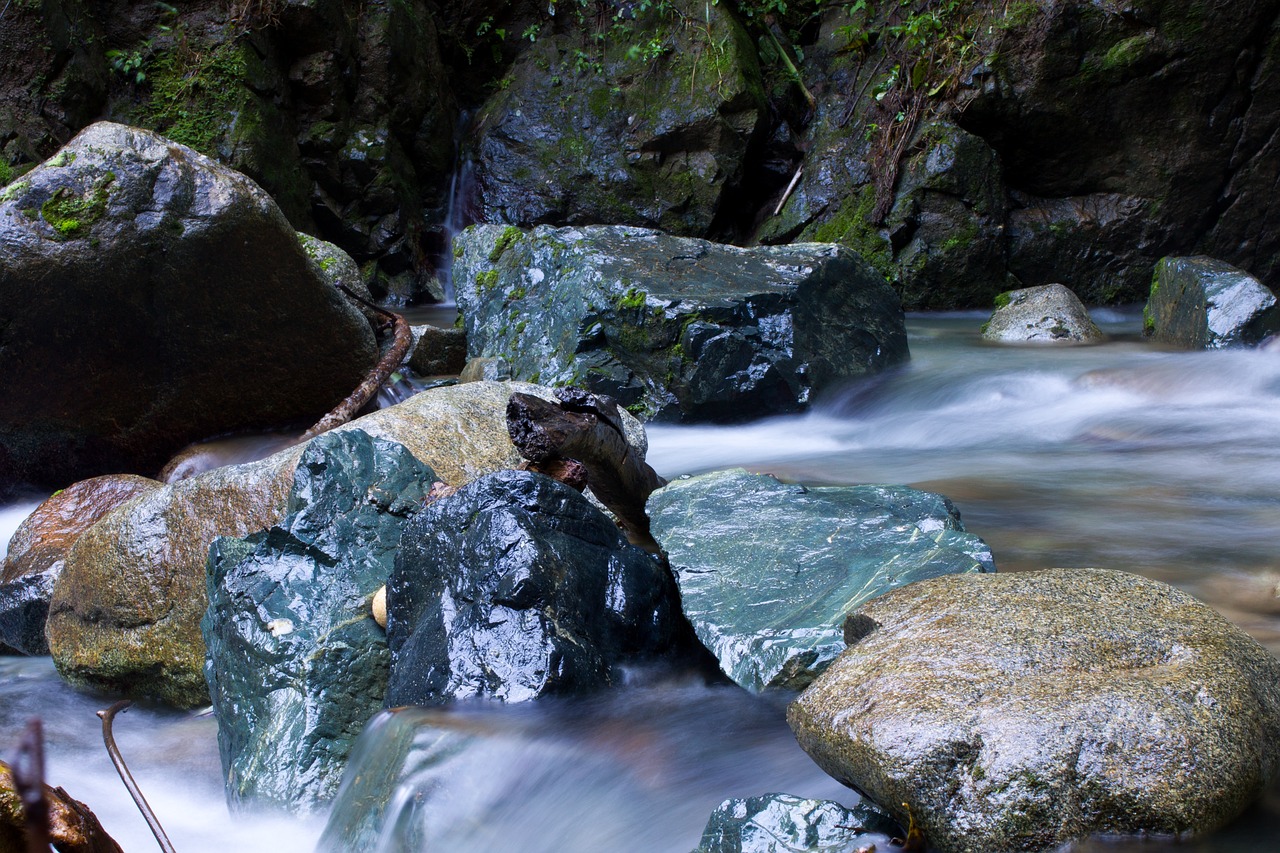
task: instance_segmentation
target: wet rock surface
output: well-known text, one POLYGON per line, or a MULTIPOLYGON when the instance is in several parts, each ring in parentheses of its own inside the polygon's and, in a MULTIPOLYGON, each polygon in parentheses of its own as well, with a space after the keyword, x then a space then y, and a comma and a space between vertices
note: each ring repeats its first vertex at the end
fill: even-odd
POLYGON ((41 655, 49 653, 44 630, 54 583, 61 573, 69 550, 82 533, 109 511, 138 496, 160 488, 160 482, 131 475, 105 475, 76 483, 54 494, 35 509, 13 534, 0 576, 0 642, 24 654, 41 655))
POLYGON ((1144 314, 1144 331, 1159 342, 1187 349, 1212 349, 1257 345, 1270 334, 1280 330, 1280 307, 1273 292, 1248 273, 1217 260, 1203 256, 1163 258, 1157 266, 1144 314))
POLYGON ((629 227, 537 228, 528 233, 514 227, 476 226, 459 236, 455 280, 471 356, 505 359, 515 378, 552 385, 571 384, 611 396, 634 413, 664 420, 736 420, 801 409, 821 390, 846 380, 879 372, 909 358, 903 316, 896 297, 880 276, 857 255, 834 246, 804 244, 748 250, 629 227))
POLYGON ((981 332, 985 340, 1003 343, 1069 344, 1076 343, 1098 343, 1105 337, 1093 321, 1085 307, 1071 290, 1060 284, 1051 284, 1038 287, 1011 291, 997 297, 997 308, 981 332))
POLYGON ((0 484, 29 481, 54 485, 105 472, 155 473, 173 452, 195 440, 236 429, 260 428, 319 417, 356 387, 377 356, 373 335, 365 319, 313 271, 292 229, 272 199, 250 180, 191 150, 148 132, 102 121, 85 130, 54 157, 0 191, 0 302, 6 306, 4 347, 0 349, 0 409, 0 484), (81 378, 76 384, 56 380, 68 374, 81 378), (53 317, 59 332, 49 334, 53 317))
POLYGON ((388 589, 388 641, 393 657, 386 705, 436 705, 479 696, 514 702, 599 688, 618 682, 620 663, 696 652, 697 643, 680 611, 679 595, 670 573, 651 556, 626 542, 612 521, 578 492, 550 478, 528 472, 504 471, 482 478, 425 508, 405 529, 388 589))
POLYGON ((651 495, 648 506, 654 536, 667 552, 680 589, 684 610, 703 644, 716 655, 725 674, 752 692, 773 688, 802 689, 845 648, 839 629, 849 609, 906 583, 947 573, 995 571, 991 553, 981 539, 965 532, 955 507, 942 496, 898 486, 870 486, 807 488, 738 469, 679 479, 651 495))
POLYGON ((899 829, 890 816, 865 799, 850 809, 834 801, 809 799, 793 795, 779 793, 756 797, 728 799, 711 815, 698 847, 692 853, 842 853, 862 847, 887 844, 899 829))
POLYGON ((310 442, 295 471, 286 517, 267 530, 242 539, 218 538, 211 548, 208 569, 208 608, 200 626, 207 651, 205 672, 219 724, 218 737, 229 801, 234 805, 270 804, 298 812, 314 811, 333 797, 351 747, 367 720, 382 707, 390 661, 385 634, 370 615, 370 599, 390 575, 402 529, 429 491, 436 475, 401 446, 354 430, 325 434, 310 442))
POLYGON ((829 773, 889 807, 900 820, 899 802, 908 806, 932 847, 943 851, 1048 850, 1092 832, 1190 834, 1223 825, 1251 803, 1280 770, 1280 661, 1209 608, 1166 584, 1119 572, 1094 569, 1056 569, 1038 572, 942 577, 901 588, 863 605, 844 623, 849 649, 789 708, 788 719, 802 747, 829 773))

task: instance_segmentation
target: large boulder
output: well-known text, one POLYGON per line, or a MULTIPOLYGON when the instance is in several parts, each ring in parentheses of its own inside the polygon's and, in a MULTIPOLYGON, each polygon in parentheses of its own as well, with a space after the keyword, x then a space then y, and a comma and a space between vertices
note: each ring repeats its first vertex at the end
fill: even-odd
POLYGON ((615 32, 583 51, 585 22, 567 32, 551 33, 551 28, 571 17, 568 11, 543 25, 535 42, 512 67, 477 115, 476 174, 481 197, 482 221, 519 225, 612 223, 651 227, 678 234, 705 237, 741 177, 748 147, 764 127, 767 113, 754 46, 726 6, 685 0, 661 4, 634 4, 625 11, 606 11, 615 32))
MULTIPOLYGON (((198 623, 208 607, 205 584, 208 548, 219 536, 242 537, 277 524, 286 514, 295 466, 305 448, 299 445, 257 462, 218 468, 163 487, 110 512, 78 539, 54 588, 47 635, 58 670, 73 683, 95 689, 157 698, 182 707, 206 704, 209 696, 204 676, 205 649, 198 623)), ((507 434, 505 407, 512 390, 552 396, 536 386, 477 383, 464 386, 434 389, 340 427, 337 431, 360 429, 373 437, 398 442, 450 484, 462 484, 482 474, 514 466, 521 461, 507 434)))
POLYGON ((1059 283, 1001 293, 996 300, 997 308, 981 331, 985 340, 1003 343, 1097 343, 1105 337, 1093 321, 1085 307, 1071 290, 1059 283))
POLYGON ((132 475, 106 475, 78 482, 57 492, 41 504, 19 525, 10 542, 0 575, 0 643, 28 655, 49 654, 44 629, 55 580, 60 575, 71 547, 81 534, 108 512, 133 498, 162 487, 160 482, 132 475))
POLYGON ((218 737, 228 798, 232 804, 267 803, 309 813, 333 798, 351 746, 367 720, 382 707, 390 662, 385 633, 370 613, 370 598, 389 578, 401 532, 410 514, 420 508, 436 475, 399 445, 353 430, 324 434, 311 442, 297 464, 286 517, 267 530, 242 539, 219 538, 210 549, 207 586, 209 604, 201 626, 207 652, 205 672, 219 724, 218 737))
POLYGON ((747 690, 803 688, 843 650, 839 627, 850 608, 906 583, 947 573, 995 571, 991 552, 979 538, 965 532, 957 509, 944 497, 899 486, 870 486, 807 488, 738 469, 676 480, 650 497, 648 505, 653 535, 666 551, 678 581, 684 609, 702 643, 716 655, 724 672, 747 690))
POLYGON ((887 806, 904 822, 911 814, 938 851, 1048 850, 1092 832, 1180 834, 1210 830, 1232 819, 1274 781, 1280 766, 1280 661, 1213 610, 1168 585, 1119 572, 1093 569, 1057 569, 1032 573, 950 576, 913 584, 875 599, 851 614, 844 627, 849 649, 789 708, 788 719, 802 747, 829 773, 887 806))
POLYGON ((1195 256, 1191 257, 1165 257, 1157 264, 1144 314, 1144 332, 1159 342, 1187 349, 1212 349, 1257 345, 1270 334, 1280 330, 1280 307, 1273 292, 1248 273, 1212 258, 1195 256))
POLYGON ((839 853, 859 849, 875 849, 877 843, 886 845, 898 829, 892 818, 868 800, 862 798, 852 809, 830 800, 808 799, 788 794, 777 793, 754 797, 728 799, 721 804, 710 817, 695 853, 839 853))
POLYGON ((252 181, 187 148, 148 132, 102 121, 83 131, 54 157, 0 192, 0 301, 5 313, 5 346, 0 349, 0 485, 20 479, 56 485, 106 471, 155 472, 177 448, 215 433, 316 419, 356 387, 377 358, 373 333, 364 318, 318 276, 273 200, 252 181), (69 374, 81 378, 75 384, 59 380, 69 374))
POLYGON ((572 384, 612 396, 633 412, 666 420, 734 420, 800 409, 824 388, 898 364, 909 358, 903 316, 894 292, 860 256, 835 246, 804 244, 747 250, 630 227, 537 228, 529 232, 512 227, 476 226, 463 233, 456 242, 455 284, 472 357, 500 357, 511 366, 514 378, 553 385, 572 384))
POLYGON ((680 610, 679 594, 669 571, 652 556, 629 544, 612 521, 576 490, 540 474, 506 470, 483 478, 428 506, 410 522, 403 535, 387 594, 387 638, 393 655, 387 705, 436 705, 459 699, 489 697, 512 702, 603 687, 618 681, 622 663, 693 652, 697 644, 680 610))

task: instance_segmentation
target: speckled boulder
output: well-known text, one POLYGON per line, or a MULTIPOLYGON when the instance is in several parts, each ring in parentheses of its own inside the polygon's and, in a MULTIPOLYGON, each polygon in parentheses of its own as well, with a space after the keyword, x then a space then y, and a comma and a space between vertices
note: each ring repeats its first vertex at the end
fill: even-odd
POLYGON ((1093 321, 1085 307, 1071 290, 1059 283, 1001 293, 997 298, 997 308, 983 328, 982 336, 985 340, 1003 343, 1063 344, 1101 342, 1105 337, 1093 321))
POLYGON ((956 508, 945 497, 900 486, 805 487, 736 469, 675 480, 649 497, 653 534, 667 553, 679 584, 684 609, 703 644, 715 654, 724 672, 745 689, 759 691, 767 688, 802 689, 844 649, 839 627, 849 609, 895 587, 944 573, 995 571, 991 551, 981 539, 965 531, 956 508))
POLYGON ((1221 348, 1257 345, 1269 334, 1280 331, 1280 308, 1272 291, 1245 271, 1209 257, 1164 257, 1157 265, 1144 315, 1144 332, 1159 342, 1187 349, 1221 348))
POLYGON ((941 851, 1044 851, 1089 833, 1194 833, 1215 828, 1235 817, 1275 779, 1280 765, 1280 661, 1210 608, 1168 585, 1129 574, 1097 569, 1057 569, 1031 573, 949 576, 913 584, 880 597, 852 613, 844 626, 849 648, 788 710, 788 719, 801 745, 827 772, 894 810, 906 803, 932 846, 941 851))
POLYGON ((851 809, 833 801, 808 799, 788 794, 769 794, 764 796, 726 800, 713 812, 704 831, 700 844, 693 853, 841 853, 888 843, 897 828, 892 818, 868 800, 862 799, 851 809))

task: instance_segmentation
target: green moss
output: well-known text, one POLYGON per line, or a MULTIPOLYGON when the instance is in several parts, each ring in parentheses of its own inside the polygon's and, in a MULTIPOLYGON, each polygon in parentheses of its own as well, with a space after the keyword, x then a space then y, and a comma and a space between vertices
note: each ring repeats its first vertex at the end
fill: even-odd
POLYGON ((893 263, 892 249, 889 242, 872 223, 872 215, 875 205, 875 187, 869 184, 861 188, 855 200, 847 201, 834 215, 805 235, 804 239, 842 244, 854 250, 870 263, 879 272, 891 281, 896 278, 893 263))
POLYGON ((15 198, 26 192, 30 187, 30 181, 18 181, 10 185, 6 186, 0 192, 0 203, 6 202, 15 198))
POLYGON ((1111 71, 1130 67, 1135 64, 1146 54, 1151 38, 1150 34, 1141 34, 1122 40, 1111 47, 1101 60, 1100 67, 1102 71, 1111 71))
POLYGON ((498 282, 498 271, 493 269, 476 274, 474 282, 479 295, 483 296, 496 287, 498 282))
POLYGON ((71 192, 65 187, 56 191, 40 208, 40 215, 57 233, 61 239, 71 239, 79 236, 105 213, 109 194, 109 187, 115 178, 113 173, 108 172, 96 181, 88 193, 82 196, 71 192))
POLYGON ((938 247, 941 252, 952 252, 969 248, 977 241, 980 235, 980 231, 976 222, 971 221, 955 233, 945 239, 938 247))
POLYGON ((619 310, 633 310, 644 307, 646 303, 647 294, 635 287, 629 287, 623 295, 618 298, 616 304, 619 310))
POLYGON ((58 168, 64 167, 74 163, 77 156, 75 152, 69 152, 65 150, 60 150, 54 157, 47 161, 47 165, 58 168))
POLYGON ((1011 291, 1006 291, 1000 293, 995 296, 994 301, 995 307, 999 309, 1007 307, 1011 301, 1011 291))
POLYGON ((464 252, 464 248, 462 243, 454 241, 452 248, 452 251, 454 259, 462 259, 464 252))
POLYGON ((520 228, 513 226, 507 226, 495 242, 493 247, 489 253, 488 258, 489 262, 493 263, 497 263, 505 252, 511 245, 522 237, 524 233, 520 228))
POLYGON ((13 172, 7 161, 0 159, 0 186, 7 184, 13 177, 13 172))
POLYGON ((243 82, 247 67, 242 46, 236 42, 229 42, 197 55, 196 61, 179 56, 177 50, 162 53, 148 65, 148 78, 152 83, 152 94, 144 110, 147 123, 173 140, 213 157, 218 156, 218 144, 231 126, 241 118, 250 95, 243 82))

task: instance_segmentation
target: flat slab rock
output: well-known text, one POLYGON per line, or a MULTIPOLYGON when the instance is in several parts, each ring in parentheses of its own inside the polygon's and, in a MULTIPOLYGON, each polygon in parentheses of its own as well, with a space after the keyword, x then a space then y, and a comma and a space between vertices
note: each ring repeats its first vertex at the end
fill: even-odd
POLYGON ((955 575, 922 582, 883 595, 851 614, 844 628, 850 647, 787 711, 799 743, 826 772, 891 808, 907 804, 932 847, 941 851, 1046 850, 1091 833, 1194 833, 1214 828, 1237 816, 1280 770, 1280 661, 1213 610, 1166 584, 1119 572, 1096 569, 1054 569, 1049 571, 992 575, 955 575))
POLYGON ((807 488, 737 469, 678 480, 651 495, 648 505, 653 534, 666 551, 678 581, 685 612, 703 644, 716 655, 724 671, 740 685, 755 692, 768 688, 802 689, 844 649, 839 627, 849 609, 897 586, 945 573, 995 571, 990 551, 980 538, 965 532, 956 508, 944 497, 899 486, 871 486, 807 488))

